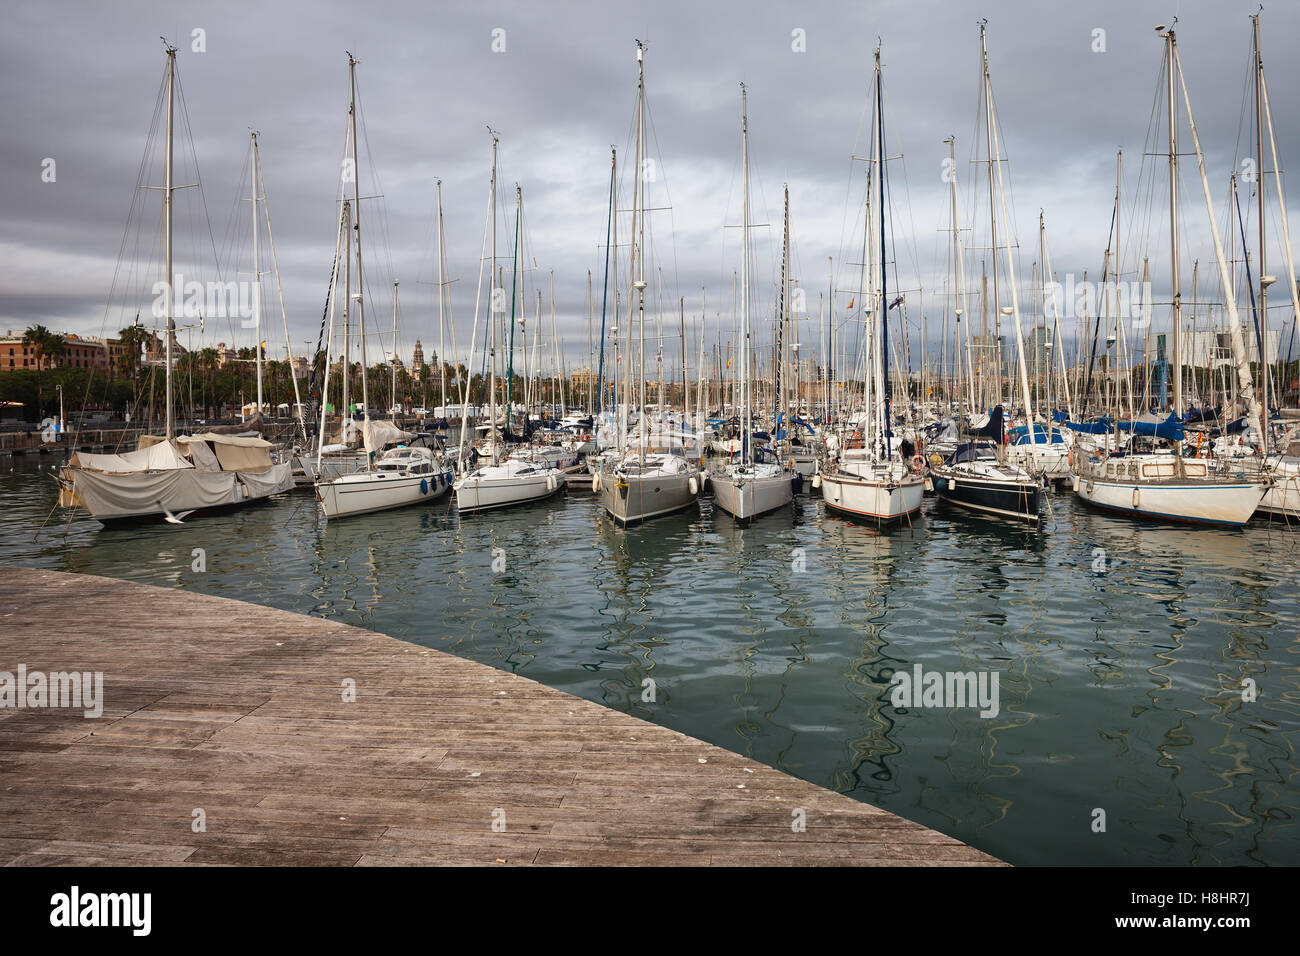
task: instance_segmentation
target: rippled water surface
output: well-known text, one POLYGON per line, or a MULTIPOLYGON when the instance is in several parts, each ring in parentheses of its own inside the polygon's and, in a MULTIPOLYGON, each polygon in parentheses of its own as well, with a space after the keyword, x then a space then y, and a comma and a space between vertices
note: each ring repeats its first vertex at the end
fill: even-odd
POLYGON ((1263 524, 1237 532, 1139 524, 1082 510, 1067 493, 1052 498, 1056 521, 1041 533, 1007 528, 927 504, 913 526, 885 533, 829 515, 810 497, 743 530, 709 505, 629 531, 616 530, 589 493, 574 490, 550 504, 459 519, 448 503, 324 523, 310 494, 294 494, 229 515, 119 530, 55 515, 35 539, 56 498, 48 456, 0 460, 0 561, 185 588, 344 621, 492 665, 693 735, 943 831, 1016 864, 1300 864, 1295 746, 1300 724, 1300 532, 1263 524), (991 671, 999 676, 999 714, 984 720, 975 709, 894 707, 888 677, 919 664, 927 671, 991 671), (206 572, 191 571, 193 548, 206 549, 206 572), (1105 833, 1092 829, 1097 808, 1106 811, 1105 833), (1243 702, 1247 678, 1259 699, 1243 702), (651 677, 656 700, 642 701, 651 677))

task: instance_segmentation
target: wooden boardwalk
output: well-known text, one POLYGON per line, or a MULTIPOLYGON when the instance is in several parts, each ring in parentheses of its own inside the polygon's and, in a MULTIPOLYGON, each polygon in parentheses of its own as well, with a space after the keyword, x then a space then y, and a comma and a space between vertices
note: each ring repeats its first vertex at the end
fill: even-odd
POLYGON ((0 862, 9 865, 107 864, 310 865, 720 865, 724 864, 979 865, 999 862, 952 838, 692 738, 490 667, 343 624, 220 598, 85 575, 0 568, 0 671, 104 671, 103 715, 88 720, 79 709, 0 709, 0 862), (807 816, 805 833, 791 827, 799 809, 807 816), (343 701, 347 680, 355 681, 356 702, 343 701))

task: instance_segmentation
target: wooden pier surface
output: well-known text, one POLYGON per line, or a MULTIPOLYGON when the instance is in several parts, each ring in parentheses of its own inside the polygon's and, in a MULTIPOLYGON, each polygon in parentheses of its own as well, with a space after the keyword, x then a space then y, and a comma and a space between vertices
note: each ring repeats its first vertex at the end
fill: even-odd
POLYGON ((81 709, 0 709, 0 862, 9 865, 114 864, 259 865, 793 865, 988 865, 998 861, 950 837, 695 739, 493 668, 347 625, 221 598, 86 575, 3 567, 0 571, 0 672, 103 671, 103 716, 88 720, 81 709), (348 680, 355 682, 355 703, 343 700, 348 680), (797 810, 806 817, 806 831, 796 833, 797 810))

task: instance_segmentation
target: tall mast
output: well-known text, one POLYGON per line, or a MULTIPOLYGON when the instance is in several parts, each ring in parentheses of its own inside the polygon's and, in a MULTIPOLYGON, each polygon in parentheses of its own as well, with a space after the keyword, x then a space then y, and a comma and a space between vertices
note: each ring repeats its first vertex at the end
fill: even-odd
POLYGON ((1268 453, 1269 377, 1269 367, 1267 355, 1268 335, 1267 290, 1270 283, 1267 273, 1266 252, 1266 227, 1264 186, 1262 77, 1263 71, 1259 40, 1259 15, 1251 15, 1253 26, 1254 78, 1256 115, 1256 165, 1259 245, 1258 259, 1259 287, 1259 352, 1261 409, 1261 450, 1264 455, 1268 453))
POLYGON ((875 52, 876 120, 877 150, 877 185, 880 243, 880 266, 881 296, 879 305, 881 318, 880 340, 877 346, 879 358, 876 369, 879 387, 878 401, 880 405, 881 425, 878 439, 884 443, 884 460, 888 461, 892 453, 890 421, 889 354, 888 319, 890 308, 887 293, 887 280, 884 175, 886 158, 885 153, 883 114, 883 94, 879 44, 875 52))
MULTIPOLYGON (((440 377, 440 401, 443 408, 442 418, 447 416, 445 361, 445 322, 444 318, 445 276, 445 240, 443 228, 443 216, 441 194, 441 180, 437 179, 436 185, 438 260, 439 316, 439 348, 438 361, 440 377)), ((463 407, 460 413, 466 414, 463 407)))
POLYGON ((594 370, 595 360, 593 336, 594 314, 594 303, 591 270, 588 270, 587 295, 587 309, 588 355, 586 401, 585 406, 589 414, 595 414, 592 398, 592 387, 593 383, 592 374, 594 370))
POLYGON ((166 301, 165 326, 165 359, 166 367, 165 432, 167 440, 173 436, 174 417, 172 381, 172 342, 175 334, 173 276, 173 131, 175 63, 176 48, 169 45, 165 51, 168 58, 167 75, 167 106, 165 140, 165 160, 163 198, 164 212, 166 301))
MULTIPOLYGON (((1284 191, 1278 188, 1277 195, 1282 233, 1282 246, 1287 266, 1288 288, 1293 308, 1292 335, 1295 331, 1295 316, 1300 316, 1300 290, 1297 286, 1284 191)), ((1268 129, 1272 167, 1275 183, 1280 184, 1280 166, 1269 104, 1266 77, 1260 60, 1258 76, 1264 119, 1268 129)), ((1283 373, 1284 369, 1279 340, 1278 371, 1279 376, 1283 373)), ((1292 336, 1287 336, 1287 341, 1288 347, 1292 336)))
MULTIPOLYGON (((1020 317, 1014 257, 1011 250, 1010 236, 1005 249, 1011 302, 1010 313, 1013 317, 1016 339, 1018 368, 1021 385, 1025 416, 1030 443, 1035 445, 1034 417, 1020 317)), ((998 192, 1004 217, 1009 219, 1000 153, 998 149, 996 131, 992 130, 995 120, 991 107, 987 119, 992 134, 991 141, 994 145, 993 164, 997 176, 998 192)), ((987 61, 986 57, 986 103, 992 107, 991 87, 987 86, 987 61)), ((995 284, 997 275, 996 262, 997 251, 994 247, 994 270, 995 284)))
MULTIPOLYGON (((955 137, 949 137, 947 142, 949 146, 950 172, 950 196, 953 237, 953 252, 955 263, 957 285, 955 314, 956 318, 958 346, 960 346, 962 319, 966 311, 964 264, 964 257, 961 245, 958 215, 955 149, 955 137)), ((970 325, 969 320, 966 324, 965 347, 967 378, 970 412, 974 415, 976 408, 973 362, 971 352, 970 325)), ((959 355, 956 363, 959 369, 961 364, 959 355)))
POLYGON ((686 352, 687 348, 687 343, 685 331, 684 310, 684 297, 679 298, 679 322, 681 341, 681 366, 683 390, 682 399, 683 403, 682 426, 679 430, 683 432, 683 445, 684 443, 684 430, 690 410, 689 384, 686 352))
POLYGON ((1173 69, 1177 69, 1184 105, 1188 116, 1189 130, 1192 136, 1218 268, 1223 285, 1231 348, 1236 369, 1238 394, 1246 398, 1248 426, 1263 435, 1261 411, 1254 387, 1248 358, 1245 348, 1239 312, 1231 288, 1230 270, 1224 256, 1222 243, 1214 213, 1213 202, 1204 166, 1204 159, 1190 106, 1190 99, 1182 73, 1172 29, 1169 29, 1168 37, 1173 69))
POLYGON ((746 465, 752 462, 752 442, 750 378, 748 364, 750 349, 749 286, 749 165, 747 115, 747 90, 742 82, 742 154, 743 188, 741 290, 742 338, 740 362, 743 401, 742 438, 743 460, 746 465))
POLYGON ((1169 151, 1169 180, 1172 307, 1172 341, 1174 360, 1174 412, 1180 418, 1183 413, 1181 339, 1181 299, 1178 244, 1177 185, 1177 130, 1175 100, 1174 30, 1170 29, 1164 35, 1166 44, 1167 99, 1169 151))
POLYGON ((646 287, 644 276, 644 203, 642 173, 644 162, 644 79, 643 66, 644 46, 637 40, 638 87, 634 184, 633 232, 635 237, 632 257, 636 272, 636 278, 633 284, 637 297, 639 343, 638 348, 640 385, 638 403, 639 460, 643 466, 647 442, 646 423, 646 400, 644 357, 644 291, 646 287))
POLYGON ((362 370, 363 420, 369 422, 368 373, 366 359, 362 262, 360 232, 359 182, 360 176, 356 122, 355 68, 358 61, 348 52, 350 101, 349 114, 349 134, 352 164, 352 201, 353 230, 356 235, 355 249, 357 270, 355 299, 357 304, 362 370))
POLYGON ((391 381, 392 419, 396 421, 398 404, 397 395, 397 365, 398 359, 397 336, 398 308, 398 280, 393 281, 393 315, 392 340, 391 381))
POLYGON ((255 337, 255 348, 257 413, 261 414, 263 407, 263 363, 261 330, 258 203, 259 161, 257 146, 257 132, 253 130, 250 134, 250 152, 251 157, 250 170, 253 232, 252 237, 252 302, 255 337))
POLYGON ((489 351, 489 426, 488 438, 491 450, 491 465, 498 465, 499 445, 496 432, 497 415, 496 396, 496 357, 498 326, 497 314, 502 310, 504 296, 497 273, 496 256, 496 236, 497 162, 499 138, 493 133, 492 144, 492 162, 490 192, 491 269, 492 293, 490 300, 490 317, 491 335, 489 351))
POLYGON ((986 40, 986 22, 981 20, 980 29, 983 75, 983 93, 986 122, 986 144, 989 166, 990 242, 994 257, 992 304, 995 328, 995 357, 994 368, 996 379, 995 396, 1001 402, 1002 372, 1002 345, 1000 327, 999 285, 996 261, 998 244, 997 240, 995 202, 994 138, 991 120, 993 109, 986 40))
MULTIPOLYGON (((605 339, 606 333, 605 322, 609 288, 610 262, 616 251, 611 247, 611 234, 615 228, 616 218, 616 150, 611 146, 610 197, 607 224, 606 260, 602 289, 602 316, 599 342, 599 353, 595 394, 595 405, 591 410, 594 416, 604 411, 604 383, 605 339)), ((614 350, 617 359, 617 321, 615 317, 614 350)), ((617 405, 616 381, 617 367, 614 371, 615 384, 613 405, 617 405)), ((615 258, 614 265, 615 285, 617 286, 617 264, 615 258)), ((622 440, 620 435, 619 442, 620 449, 622 440)))

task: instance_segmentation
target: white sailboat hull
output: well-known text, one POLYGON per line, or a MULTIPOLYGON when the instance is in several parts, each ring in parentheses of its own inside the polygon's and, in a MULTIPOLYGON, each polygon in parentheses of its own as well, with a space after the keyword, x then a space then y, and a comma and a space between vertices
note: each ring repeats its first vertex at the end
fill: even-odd
POLYGON ((880 521, 899 520, 920 510, 924 494, 924 479, 918 476, 904 477, 898 480, 882 478, 867 478, 841 474, 822 474, 822 494, 827 508, 856 517, 880 521))
POLYGON ((1006 457, 1009 462, 1016 465, 1035 476, 1044 476, 1050 479, 1066 479, 1071 475, 1070 456, 1070 447, 1064 443, 1032 444, 1011 445, 1006 448, 1006 457))
POLYGON ((1289 455, 1269 459, 1272 470, 1272 483, 1263 497, 1256 512, 1281 516, 1291 519, 1300 518, 1300 458, 1289 455))
POLYGON ((457 482, 455 487, 457 508, 462 512, 476 512, 525 504, 545 499, 565 487, 565 478, 562 472, 551 470, 544 474, 501 478, 484 478, 466 477, 457 482))
POLYGON ((775 477, 734 476, 727 474, 716 474, 712 480, 715 507, 719 508, 739 520, 749 520, 791 504, 793 500, 792 476, 787 472, 775 477))
POLYGON ((1184 481, 1148 482, 1076 476, 1075 491, 1080 500, 1095 507, 1141 519, 1230 526, 1242 526, 1249 520, 1264 496, 1265 486, 1254 482, 1184 481))
POLYGON ((449 491, 445 474, 437 473, 403 476, 373 472, 345 476, 316 483, 316 494, 326 518, 336 518, 388 510, 436 500, 449 491))
POLYGON ((620 476, 610 471, 600 475, 599 495, 606 512, 618 523, 626 526, 687 509, 697 502, 698 490, 692 491, 690 484, 692 476, 699 488, 698 473, 686 473, 678 475, 620 476))

